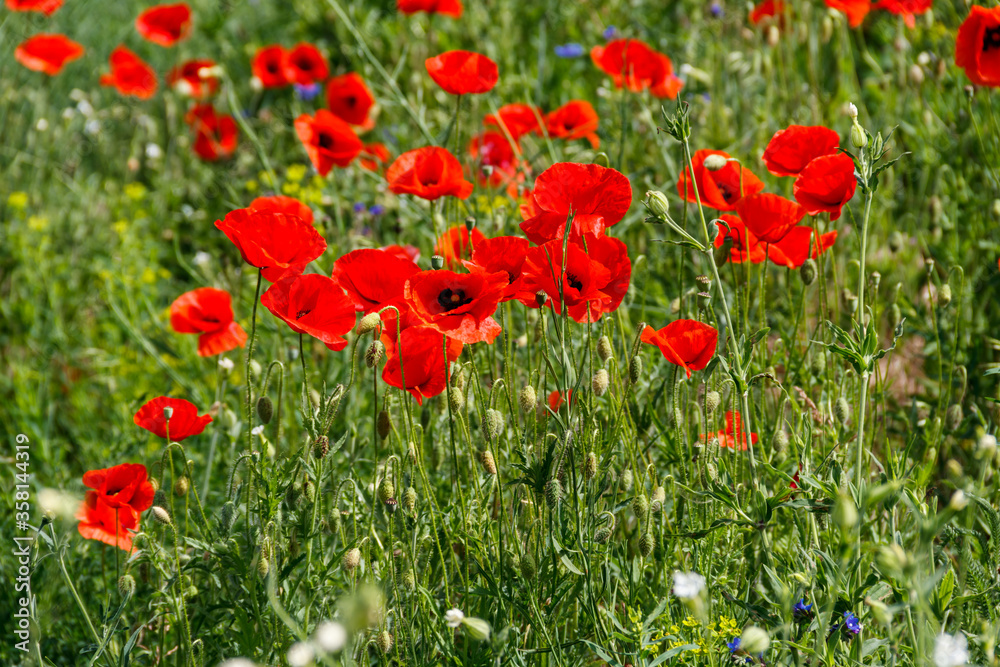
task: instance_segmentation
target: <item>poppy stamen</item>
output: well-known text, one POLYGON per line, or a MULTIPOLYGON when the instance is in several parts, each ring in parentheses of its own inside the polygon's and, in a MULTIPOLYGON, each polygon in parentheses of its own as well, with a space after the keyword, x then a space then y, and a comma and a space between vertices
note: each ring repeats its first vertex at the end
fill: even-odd
POLYGON ((453 290, 446 288, 439 293, 438 300, 439 305, 447 312, 468 304, 472 302, 473 298, 465 298, 465 294, 464 290, 453 290))
POLYGON ((566 274, 567 281, 570 287, 579 290, 583 288, 583 284, 577 277, 572 274, 566 274))
POLYGON ((301 310, 296 313, 296 315, 295 319, 298 320, 300 319, 311 312, 311 309, 307 309, 305 310, 301 310))
POLYGON ((983 46, 982 51, 986 52, 993 48, 1000 48, 1000 26, 985 29, 983 39, 983 46))

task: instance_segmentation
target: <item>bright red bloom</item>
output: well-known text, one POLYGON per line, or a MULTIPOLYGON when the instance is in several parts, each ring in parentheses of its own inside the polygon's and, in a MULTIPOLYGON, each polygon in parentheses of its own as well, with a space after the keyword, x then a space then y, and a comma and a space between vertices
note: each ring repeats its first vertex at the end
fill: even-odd
POLYGON ((46 16, 50 16, 63 5, 63 0, 6 0, 5 4, 8 9, 12 11, 25 12, 31 12, 31 11, 44 13, 46 16))
POLYGON ((244 209, 237 209, 227 214, 223 220, 217 220, 215 224, 237 247, 247 263, 260 269, 264 279, 272 283, 286 277, 300 274, 309 263, 321 255, 326 250, 326 242, 311 224, 298 216, 279 212, 244 209))
POLYGON ((483 55, 468 51, 456 50, 447 52, 425 60, 425 66, 429 75, 444 91, 455 95, 484 93, 492 90, 498 80, 498 69, 495 62, 483 55))
POLYGON ((256 197, 247 208, 252 212, 270 211, 298 217, 310 224, 313 224, 314 216, 312 209, 307 205, 299 200, 292 197, 281 195, 256 197))
POLYGON ((825 4, 831 8, 843 12, 847 17, 849 25, 853 28, 859 26, 870 11, 872 7, 871 0, 824 0, 825 4))
POLYGON ((612 77, 614 84, 617 88, 627 87, 631 91, 637 92, 648 89, 657 97, 675 98, 683 84, 673 73, 671 60, 667 56, 656 51, 640 40, 628 39, 617 39, 606 44, 593 47, 590 55, 596 66, 612 77))
MULTIPOLYGON (((745 452, 748 448, 742 424, 741 416, 739 412, 727 411, 725 415, 726 425, 725 430, 710 435, 715 435, 718 440, 718 445, 723 448, 730 448, 745 452)), ((756 444, 758 440, 758 435, 752 432, 749 436, 752 444, 756 444)))
POLYGON ((958 29, 956 41, 955 62, 957 66, 963 69, 971 82, 976 85, 994 87, 1000 86, 1000 7, 986 8, 979 6, 972 6, 970 13, 958 29))
POLYGON ((503 133, 495 131, 487 131, 472 137, 468 147, 469 155, 482 167, 491 167, 488 177, 485 170, 480 169, 478 175, 480 184, 487 184, 492 187, 496 187, 506 183, 513 184, 518 180, 519 153, 503 133))
POLYGON ((758 25, 766 19, 776 17, 781 17, 785 10, 785 4, 780 0, 764 0, 756 4, 749 17, 752 24, 758 25))
POLYGON ((252 61, 252 73, 261 83, 264 88, 277 88, 286 86, 290 83, 285 74, 284 65, 287 54, 283 46, 275 44, 258 49, 252 61))
POLYGON ((426 325, 441 333, 464 343, 492 342, 501 331, 501 327, 492 317, 508 284, 507 272, 461 274, 446 270, 428 270, 412 275, 404 287, 404 301, 418 318, 426 325))
POLYGON ((170 310, 170 324, 176 333, 198 333, 198 355, 203 356, 214 356, 245 345, 248 335, 234 319, 230 295, 226 291, 209 287, 204 287, 184 293, 172 303, 170 310))
POLYGON ((510 236, 502 236, 476 241, 472 253, 471 260, 462 260, 465 267, 474 273, 491 274, 502 271, 507 275, 508 283, 501 298, 501 302, 513 299, 519 290, 519 281, 527 252, 529 247, 529 240, 520 237, 510 236))
POLYGON ((777 176, 797 176, 814 158, 836 153, 840 142, 840 136, 831 129, 821 126, 808 126, 792 125, 787 128, 776 132, 771 139, 763 154, 762 159, 770 173, 777 176))
POLYGON ((202 71, 215 67, 215 62, 208 59, 198 59, 188 61, 173 69, 167 77, 168 83, 181 93, 197 99, 203 99, 213 94, 218 89, 218 79, 213 76, 202 76, 202 71))
POLYGON ((475 246, 486 239, 484 235, 478 228, 473 228, 471 235, 465 225, 451 227, 447 230, 437 239, 434 249, 434 253, 444 258, 446 266, 450 267, 463 260, 470 258, 475 246))
POLYGON ((109 60, 111 72, 100 77, 100 85, 115 87, 121 94, 134 96, 140 99, 148 99, 155 93, 157 86, 157 79, 155 73, 151 67, 125 46, 120 45, 112 53, 109 60))
POLYGON ((832 221, 840 217, 842 208, 854 195, 857 185, 853 160, 848 154, 840 153, 821 157, 811 161, 795 180, 793 191, 796 201, 803 206, 810 215, 815 215, 821 212, 829 212, 832 221))
POLYGON ((335 261, 332 276, 351 298, 355 305, 356 310, 368 313, 378 310, 392 302, 402 299, 404 285, 410 277, 420 271, 419 266, 413 261, 383 250, 373 249, 359 249, 346 254, 335 261))
POLYGON ((729 214, 724 214, 719 217, 729 226, 728 231, 724 225, 718 225, 718 233, 714 243, 715 247, 721 247, 728 237, 732 239, 729 261, 736 263, 743 263, 748 256, 752 263, 761 263, 766 257, 764 249, 752 231, 748 231, 742 220, 737 216, 729 214))
POLYGON ((207 425, 213 421, 209 414, 198 416, 198 408, 187 400, 160 396, 145 403, 134 415, 135 424, 161 438, 167 438, 168 421, 163 409, 172 408, 172 414, 169 420, 169 439, 174 442, 179 442, 189 437, 202 433, 207 425))
POLYGON ((444 148, 433 146, 428 146, 403 153, 387 168, 386 177, 391 192, 398 194, 411 194, 427 200, 435 200, 443 196, 454 196, 465 200, 473 191, 473 184, 465 179, 461 165, 457 158, 444 148))
POLYGON ((171 47, 188 36, 192 26, 192 15, 190 7, 184 2, 170 5, 160 5, 149 8, 138 16, 135 23, 136 28, 142 37, 160 46, 171 47))
POLYGON ((407 244, 406 245, 392 244, 379 249, 401 259, 407 260, 415 262, 420 258, 420 250, 415 246, 407 244))
POLYGON ((282 66, 286 80, 290 83, 305 86, 325 81, 329 75, 329 68, 325 59, 316 47, 307 43, 300 43, 285 53, 282 66))
POLYGON ((762 193, 742 198, 737 204, 736 209, 740 218, 746 226, 757 238, 760 243, 768 244, 780 241, 805 216, 805 210, 797 203, 775 194, 769 193, 762 193))
POLYGON ((411 326, 402 330, 397 341, 395 326, 385 326, 381 338, 386 350, 386 363, 383 369, 382 378, 388 385, 407 390, 421 405, 424 398, 440 395, 447 388, 446 362, 450 372, 450 364, 460 356, 463 345, 461 341, 448 337, 427 326, 411 326), (447 363, 445 359, 445 340, 447 345, 447 363), (402 373, 400 369, 400 356, 402 356, 402 373))
POLYGON ((374 97, 361 76, 354 72, 343 75, 331 78, 327 84, 326 92, 329 109, 333 114, 351 125, 360 126, 369 126, 369 114, 375 103, 374 97))
POLYGON ((92 489, 99 499, 112 508, 119 508, 130 514, 137 524, 138 514, 150 508, 155 494, 152 484, 147 479, 148 475, 146 466, 141 464, 131 464, 125 463, 108 469, 92 470, 85 473, 83 477, 83 484, 92 489))
POLYGON ((821 235, 818 239, 814 239, 814 229, 807 227, 800 226, 793 228, 780 242, 767 246, 767 254, 769 259, 776 264, 792 269, 797 269, 810 257, 814 259, 827 250, 835 243, 838 234, 836 230, 821 235))
POLYGON ((934 0, 881 0, 873 7, 877 9, 883 9, 893 14, 903 17, 906 26, 911 29, 915 27, 915 15, 919 14, 923 14, 931 9, 934 0))
POLYGON ((376 142, 367 144, 363 146, 359 163, 361 167, 367 170, 377 172, 381 172, 390 159, 391 155, 387 147, 381 143, 376 142))
POLYGON ((550 137, 570 140, 586 138, 594 149, 598 149, 600 141, 596 133, 599 122, 598 116, 591 103, 581 100, 574 100, 545 115, 544 120, 546 130, 550 137))
POLYGON ((554 391, 550 392, 547 398, 547 402, 550 409, 554 412, 558 412, 561 406, 565 404, 568 398, 569 405, 572 406, 573 400, 573 390, 566 390, 566 400, 563 396, 563 393, 555 389, 554 391))
POLYGON ((730 154, 720 151, 703 149, 695 152, 691 159, 694 169, 694 183, 690 181, 691 167, 686 167, 678 180, 678 193, 681 198, 690 202, 697 202, 699 196, 703 206, 722 211, 734 210, 740 198, 761 192, 765 185, 749 170, 734 161, 727 161, 722 169, 712 171, 704 167, 704 160, 711 155, 718 155, 728 159, 730 154), (694 192, 697 186, 697 198, 694 192))
POLYGON ((346 167, 361 153, 363 145, 349 124, 325 109, 319 109, 313 117, 302 113, 295 121, 296 133, 303 144, 312 163, 321 176, 326 176, 334 166, 346 167))
POLYGON ((66 64, 81 57, 84 53, 84 48, 76 42, 60 34, 38 34, 21 43, 15 50, 14 55, 17 61, 30 70, 43 72, 50 76, 58 75, 66 64))
POLYGON ((690 378, 692 370, 703 370, 715 354, 718 340, 718 330, 708 325, 695 320, 683 319, 677 320, 657 331, 648 326, 643 329, 641 336, 642 342, 656 346, 668 361, 684 369, 690 378))
POLYGON ((219 115, 211 104, 199 104, 192 108, 186 116, 186 121, 191 127, 195 137, 192 147, 193 151, 203 160, 212 161, 231 156, 235 152, 238 142, 238 127, 233 117, 227 114, 219 115))
POLYGON ((356 310, 352 301, 334 279, 318 274, 305 274, 285 278, 273 284, 261 297, 261 304, 277 317, 285 322, 294 332, 307 334, 317 338, 333 351, 343 350, 349 343, 344 337, 355 326, 356 310))
POLYGON ((489 114, 484 119, 484 125, 498 127, 502 133, 504 127, 513 140, 517 141, 523 136, 541 128, 540 119, 543 115, 539 109, 531 105, 520 103, 514 103, 498 108, 497 114, 489 114))
POLYGON ((463 8, 461 0, 397 0, 397 10, 404 14, 411 15, 420 12, 425 12, 431 14, 439 14, 455 18, 459 18, 462 14, 463 8))
POLYGON ((520 227, 531 241, 538 244, 554 239, 561 239, 564 235, 569 213, 574 214, 569 238, 576 241, 584 233, 603 234, 607 228, 619 222, 631 207, 632 191, 628 178, 616 170, 595 164, 556 163, 537 177, 533 191, 529 196, 529 204, 521 207, 521 215, 525 218, 520 227))
POLYGON ((108 545, 117 547, 127 552, 132 550, 132 538, 134 530, 138 528, 139 521, 137 515, 133 517, 132 513, 126 508, 114 508, 105 503, 95 491, 88 491, 76 515, 78 521, 78 531, 83 538, 100 541, 108 545))

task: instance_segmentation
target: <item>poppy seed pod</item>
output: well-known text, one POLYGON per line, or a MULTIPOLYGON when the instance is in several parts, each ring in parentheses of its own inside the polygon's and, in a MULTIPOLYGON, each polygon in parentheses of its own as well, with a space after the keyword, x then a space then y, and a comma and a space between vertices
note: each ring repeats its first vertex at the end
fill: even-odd
POLYGON ((632 385, 637 384, 642 374, 643 369, 641 356, 636 355, 629 361, 629 380, 632 385))
POLYGON ((497 469, 494 457, 491 451, 487 449, 480 452, 480 460, 485 471, 490 475, 497 475, 497 469))
POLYGON ((499 411, 492 409, 487 409, 483 419, 483 430, 488 441, 495 441, 500 435, 504 428, 504 420, 502 415, 499 411))
POLYGON ((360 564, 361 560, 361 550, 355 547, 348 550, 342 558, 341 565, 344 570, 349 573, 353 572, 360 564))
POLYGON ((596 476, 598 464, 596 454, 591 451, 586 456, 584 466, 584 471, 585 479, 590 480, 596 476))
POLYGON ((473 229, 474 229, 476 225, 476 221, 475 217, 469 216, 465 220, 465 226, 467 230, 471 233, 473 229))
POLYGON ((273 404, 271 400, 268 396, 260 396, 255 407, 260 421, 264 424, 269 424, 273 415, 273 404))
POLYGON ((946 308, 950 303, 952 299, 952 291, 949 284, 945 283, 939 289, 937 297, 937 303, 939 307, 946 308))
POLYGON ((666 219, 669 217, 669 201, 665 195, 659 191, 647 191, 647 205, 652 213, 658 217, 666 219))
POLYGON ((711 301, 711 294, 707 292, 699 292, 697 295, 697 300, 698 306, 700 311, 706 311, 710 307, 711 301))
POLYGON ((186 495, 190 488, 190 479, 186 476, 181 476, 176 481, 173 490, 175 497, 182 497, 186 495))
POLYGON ((520 391, 518 395, 518 402, 521 410, 526 413, 530 413, 535 410, 535 406, 537 405, 537 399, 535 389, 530 385, 525 385, 520 391))
POLYGON ((464 410, 465 404, 465 396, 462 390, 456 386, 452 386, 448 392, 448 397, 450 408, 451 406, 452 411, 457 412, 464 410))
POLYGON ((526 554, 521 558, 520 565, 520 570, 522 575, 525 580, 530 581, 534 579, 536 572, 536 566, 534 558, 530 554, 526 554))
POLYGON ((816 279, 818 274, 817 263, 811 258, 805 261, 800 268, 799 273, 802 283, 807 286, 811 285, 816 279))
POLYGON ((558 503, 562 500, 563 494, 562 486, 558 478, 553 477, 546 484, 544 488, 544 494, 547 505, 551 508, 555 508, 558 503))
POLYGON ((850 407, 845 397, 839 397, 834 404, 834 415, 840 425, 846 425, 850 417, 850 407))
POLYGON ((599 397, 603 396, 607 391, 610 379, 607 369, 600 368, 594 375, 592 379, 592 389, 595 395, 599 397))
POLYGON ((406 511, 411 513, 414 511, 417 499, 417 493, 414 487, 411 486, 406 488, 403 495, 403 506, 406 511))
POLYGON ((378 490, 378 496, 380 501, 384 504, 394 497, 395 493, 394 485, 390 479, 386 478, 380 482, 378 490))
POLYGON ((170 514, 166 509, 160 506, 153 506, 152 509, 153 515, 156 521, 164 525, 168 526, 172 523, 170 514))
POLYGON ((174 408, 170 406, 165 406, 163 409, 163 415, 165 420, 169 421, 173 417, 174 408))
POLYGON ((329 451, 329 440, 327 436, 320 436, 312 443, 312 451, 314 458, 319 459, 325 458, 329 451))
POLYGON ((433 270, 439 270, 443 269, 445 261, 444 257, 440 255, 433 255, 431 258, 431 265, 433 270))
POLYGON ((377 636, 377 646, 381 654, 386 655, 390 653, 394 644, 392 635, 388 631, 384 630, 377 636))
POLYGON ((649 503, 648 499, 644 493, 642 493, 635 496, 632 503, 632 509, 637 518, 644 520, 649 509, 649 503))
POLYGON ((535 301, 536 305, 540 308, 544 306, 547 301, 547 295, 544 291, 540 290, 535 293, 535 301))
POLYGON ((721 395, 716 391, 708 391, 705 396, 705 407, 708 414, 713 414, 721 403, 721 395))
POLYGON ((368 368, 375 368, 377 364, 381 361, 385 354, 385 345, 379 340, 374 340, 366 350, 365 361, 368 368))
POLYGON ((728 161, 728 158, 723 155, 717 154, 711 154, 706 156, 703 163, 704 168, 713 172, 717 172, 725 168, 728 161))
POLYGON ((381 439, 385 439, 391 430, 392 424, 390 416, 387 410, 383 409, 378 413, 377 420, 377 432, 380 438, 381 439))
POLYGON ((597 345, 597 352, 602 363, 606 363, 613 355, 613 350, 610 339, 607 335, 602 335, 599 339, 597 345))
POLYGON ((650 532, 646 532, 641 537, 639 541, 639 551, 643 558, 651 555, 655 546, 655 540, 650 532))
POLYGON ((134 577, 131 575, 126 573, 120 577, 117 583, 118 590, 124 598, 133 594, 136 588, 136 583, 134 577))
POLYGON ((358 327, 358 334, 363 335, 373 331, 378 327, 381 321, 380 313, 376 312, 372 312, 364 316, 361 320, 358 327))

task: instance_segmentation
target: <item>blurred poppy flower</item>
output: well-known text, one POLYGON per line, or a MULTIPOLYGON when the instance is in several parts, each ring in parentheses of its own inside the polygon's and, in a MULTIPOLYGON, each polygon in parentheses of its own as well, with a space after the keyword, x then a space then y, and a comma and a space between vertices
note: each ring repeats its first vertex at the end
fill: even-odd
POLYGON ((144 429, 161 438, 167 438, 168 422, 164 409, 169 408, 173 411, 169 419, 169 437, 171 441, 178 442, 195 435, 201 434, 207 425, 213 421, 211 415, 198 416, 198 408, 187 400, 160 396, 145 403, 134 415, 134 423, 144 429))
POLYGON ((777 243, 797 225, 805 215, 805 210, 799 204, 778 195, 770 193, 761 193, 742 198, 736 205, 736 210, 740 218, 749 230, 755 235, 759 242, 764 244, 777 243))
POLYGON ((290 83, 305 86, 324 82, 329 75, 329 69, 326 60, 315 46, 307 43, 300 43, 284 54, 282 65, 285 78, 290 83))
POLYGON ((151 67, 125 46, 118 46, 112 53, 109 58, 111 73, 100 76, 100 85, 114 87, 122 94, 134 96, 140 99, 148 99, 155 93, 157 86, 157 81, 155 73, 151 67))
POLYGON ((407 244, 406 245, 392 244, 379 249, 398 258, 415 262, 420 258, 420 250, 415 246, 407 244))
POLYGON ((547 398, 547 403, 550 409, 554 412, 558 412, 562 405, 566 404, 568 398, 569 405, 572 406, 573 400, 573 391, 568 389, 565 393, 565 400, 563 393, 555 389, 554 391, 550 392, 547 398))
POLYGON ((192 26, 192 15, 190 7, 185 3, 154 6, 142 12, 135 21, 135 27, 142 37, 160 46, 171 47, 188 36, 192 26))
POLYGON ((354 328, 356 317, 355 305, 334 279, 320 274, 304 274, 285 278, 271 285, 261 298, 261 304, 290 327, 296 333, 307 334, 320 340, 332 351, 341 351, 349 344, 344 336, 354 328))
POLYGON ((671 60, 667 56, 656 51, 640 40, 628 39, 615 39, 604 45, 599 45, 591 48, 591 58, 597 67, 611 76, 616 88, 626 87, 633 92, 637 92, 648 89, 654 96, 674 99, 684 84, 673 73, 671 60))
POLYGON ((794 182, 793 193, 797 202, 803 206, 810 215, 826 212, 830 213, 831 220, 836 220, 840 217, 842 208, 854 195, 857 185, 853 160, 848 154, 840 153, 815 158, 804 168, 794 182))
POLYGON ((484 125, 498 127, 502 134, 504 127, 514 141, 518 141, 521 137, 537 130, 541 127, 539 119, 544 115, 538 108, 531 105, 520 103, 515 103, 500 107, 496 114, 489 114, 484 119, 484 125))
POLYGON ((729 261, 736 263, 743 263, 748 256, 752 263, 760 263, 766 258, 765 251, 752 231, 748 231, 742 220, 737 216, 729 214, 723 214, 719 218, 728 225, 729 229, 722 225, 718 225, 718 233, 714 243, 715 247, 722 247, 727 239, 731 239, 731 246, 729 261))
POLYGON ((576 240, 584 233, 603 234, 606 229, 619 222, 629 210, 632 200, 632 190, 628 178, 616 170, 595 164, 564 163, 555 163, 539 175, 528 198, 529 203, 521 207, 521 214, 524 219, 520 226, 528 238, 536 244, 563 237, 570 213, 574 214, 569 239, 576 240))
POLYGON ((83 476, 83 484, 91 489, 86 495, 94 494, 99 501, 118 512, 121 523, 129 528, 133 528, 139 524, 139 515, 151 507, 155 491, 149 480, 146 465, 125 463, 111 468, 87 471, 83 476))
POLYGON ((826 6, 844 13, 847 17, 849 26, 853 28, 859 26, 870 11, 872 6, 871 0, 824 0, 826 6))
POLYGON ((314 216, 312 209, 307 205, 299 200, 292 197, 281 195, 256 197, 247 208, 249 210, 253 212, 264 212, 269 211, 298 217, 310 224, 313 224, 314 216))
POLYGON ((170 324, 176 333, 198 333, 198 355, 203 356, 214 356, 245 345, 248 335, 234 319, 230 296, 226 291, 209 287, 204 287, 187 292, 176 299, 170 307, 170 324))
POLYGON ((186 120, 194 133, 195 139, 192 145, 193 150, 202 160, 213 161, 231 156, 236 151, 238 140, 238 130, 236 122, 230 115, 219 115, 211 104, 198 104, 187 113, 186 120))
POLYGON ((404 300, 418 318, 426 325, 443 334, 467 344, 481 342, 492 343, 502 329, 492 316, 508 284, 507 272, 462 274, 446 270, 429 270, 420 272, 410 277, 404 287, 404 300))
POLYGON ((463 10, 461 0, 398 0, 396 1, 398 11, 407 15, 411 15, 420 12, 424 12, 430 14, 439 14, 456 18, 461 17, 463 10))
POLYGON ((776 17, 781 17, 785 10, 785 4, 780 0, 764 0, 756 4, 750 14, 750 20, 753 25, 759 25, 764 21, 776 17))
POLYGON ((81 536, 86 539, 99 541, 111 546, 117 547, 127 552, 131 551, 133 546, 132 537, 139 524, 137 516, 133 517, 132 513, 128 509, 114 508, 105 503, 95 491, 88 491, 76 515, 78 522, 78 531, 81 536))
POLYGON ((63 5, 63 0, 6 0, 5 4, 8 9, 12 11, 23 12, 38 12, 43 13, 47 16, 51 16, 56 11, 63 5))
POLYGON ((275 44, 260 48, 256 52, 251 64, 253 75, 260 81, 263 88, 277 88, 286 86, 290 83, 285 73, 284 64, 286 57, 286 50, 280 45, 275 44))
MULTIPOLYGON (((518 154, 506 136, 500 132, 494 131, 488 131, 476 135, 471 138, 468 148, 469 155, 473 158, 480 168, 477 172, 479 183, 495 187, 505 184, 514 184, 518 179, 518 154)), ((520 180, 523 180, 523 174, 520 174, 520 180)))
POLYGON ((266 210, 237 209, 227 214, 223 220, 217 220, 215 224, 236 246, 247 263, 260 269, 264 279, 273 283, 285 277, 300 274, 309 263, 321 255, 326 250, 326 242, 311 224, 298 216, 266 210))
POLYGON ((16 60, 25 67, 34 71, 39 71, 51 76, 58 75, 66 64, 81 57, 84 53, 84 48, 76 42, 60 34, 38 34, 21 43, 15 50, 14 55, 16 60))
MULTIPOLYGON (((725 413, 726 429, 709 435, 702 434, 702 439, 706 441, 713 435, 718 439, 718 445, 722 448, 729 448, 745 452, 748 448, 742 425, 742 420, 739 412, 728 411, 725 413)), ((749 435, 751 443, 756 444, 758 440, 757 434, 752 433, 749 435)))
POLYGON ((215 67, 215 62, 208 59, 197 59, 188 61, 173 69, 168 75, 167 79, 169 84, 182 94, 197 99, 203 99, 213 94, 218 89, 218 81, 216 77, 211 75, 202 76, 203 72, 208 71, 215 67))
POLYGON ((361 153, 363 145, 349 124, 325 109, 319 109, 313 117, 302 113, 294 123, 296 131, 313 165, 321 176, 326 176, 334 166, 346 167, 361 153))
POLYGON ((678 193, 681 198, 690 202, 697 202, 699 196, 702 205, 721 211, 734 210, 740 198, 761 192, 765 185, 748 169, 731 160, 727 160, 723 167, 715 171, 707 169, 704 164, 706 158, 712 155, 718 155, 724 158, 730 158, 730 154, 720 151, 703 149, 695 152, 692 158, 694 181, 691 182, 691 165, 685 168, 678 181, 678 193), (697 198, 694 192, 697 186, 697 198))
POLYGON ((660 330, 656 330, 648 326, 643 329, 641 336, 642 342, 656 346, 667 360, 685 370, 688 378, 693 370, 703 370, 715 354, 718 340, 718 331, 709 325, 691 319, 680 319, 672 322, 660 330))
POLYGON ((387 147, 381 143, 376 142, 367 144, 363 146, 359 163, 361 167, 367 170, 377 172, 381 172, 389 161, 391 156, 387 147))
POLYGON ((500 236, 477 241, 472 251, 471 259, 462 262, 472 273, 491 274, 502 271, 507 275, 508 283, 501 297, 501 303, 515 298, 518 291, 518 284, 527 252, 530 244, 527 239, 513 236, 500 236))
POLYGON ((374 97, 361 76, 354 72, 350 72, 330 79, 327 84, 326 91, 328 106, 332 113, 349 124, 370 129, 374 124, 369 121, 369 114, 375 103, 374 97))
POLYGON ((390 386, 403 389, 411 394, 420 405, 423 400, 440 394, 447 388, 446 363, 449 367, 461 354, 463 343, 456 339, 442 336, 438 331, 426 326, 411 326, 402 330, 397 339, 395 327, 385 326, 381 338, 386 350, 386 361, 381 378, 390 386), (445 345, 447 345, 447 363, 445 359, 445 345), (400 367, 400 357, 402 357, 402 373, 400 367))
POLYGON ((570 140, 585 138, 595 150, 599 147, 600 142, 596 132, 599 121, 598 115, 590 103, 582 100, 574 100, 545 115, 544 122, 547 133, 550 137, 570 140))
POLYGON ((906 26, 911 29, 915 27, 915 15, 923 14, 932 8, 933 0, 881 0, 873 6, 876 9, 882 9, 894 14, 902 17, 906 26))
POLYGON ((792 125, 787 128, 778 131, 773 135, 764 152, 762 158, 769 172, 776 176, 797 176, 813 158, 836 153, 840 143, 840 137, 834 130, 821 126, 808 126, 792 125))
POLYGON ((394 253, 376 249, 358 249, 344 255, 335 261, 332 276, 351 298, 357 310, 368 313, 378 310, 392 302, 402 298, 404 285, 410 277, 420 271, 420 267, 412 260, 400 257, 394 253))
POLYGON ((478 228, 473 228, 471 234, 463 224, 448 229, 437 239, 434 248, 434 253, 444 258, 446 266, 450 267, 463 260, 470 258, 475 246, 486 239, 484 235, 478 228))
POLYGON ((468 51, 454 50, 426 59, 425 66, 429 75, 445 92, 456 95, 485 93, 493 89, 498 80, 498 69, 495 62, 483 55, 468 51))
POLYGON ((957 33, 955 59, 956 65, 964 70, 970 81, 976 85, 994 87, 1000 86, 1000 7, 986 8, 979 6, 972 6, 970 13, 960 26, 957 33))
POLYGON ((403 153, 387 168, 386 177, 391 192, 398 194, 411 194, 427 200, 435 200, 443 196, 454 196, 465 200, 472 192, 474 185, 465 179, 461 164, 447 149, 435 146, 428 146, 403 153))

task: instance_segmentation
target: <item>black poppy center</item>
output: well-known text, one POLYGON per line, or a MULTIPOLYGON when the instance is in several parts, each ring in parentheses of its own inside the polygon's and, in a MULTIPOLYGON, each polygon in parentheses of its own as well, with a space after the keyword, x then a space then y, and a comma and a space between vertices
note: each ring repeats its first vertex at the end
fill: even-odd
POLYGON ((309 71, 313 69, 313 62, 309 60, 306 60, 298 60, 296 63, 297 68, 303 71, 309 71))
POLYGON ((303 317, 311 312, 311 309, 306 309, 304 310, 299 310, 296 314, 295 320, 299 320, 303 317))
POLYGON ((582 290, 583 284, 575 275, 566 273, 568 274, 566 276, 569 286, 577 290, 582 290))
POLYGON ((733 194, 728 186, 724 184, 718 183, 716 184, 722 195, 724 200, 728 203, 732 200, 733 194))
POLYGON ((986 52, 993 48, 1000 48, 1000 26, 992 28, 987 28, 984 33, 983 40, 983 52, 986 52))
POLYGON ((464 290, 454 290, 447 288, 440 292, 437 300, 440 306, 447 312, 468 304, 472 302, 473 298, 466 298, 464 290))
POLYGON ((320 133, 317 140, 317 143, 320 148, 327 150, 331 150, 334 146, 334 142, 333 137, 326 133, 320 133))

